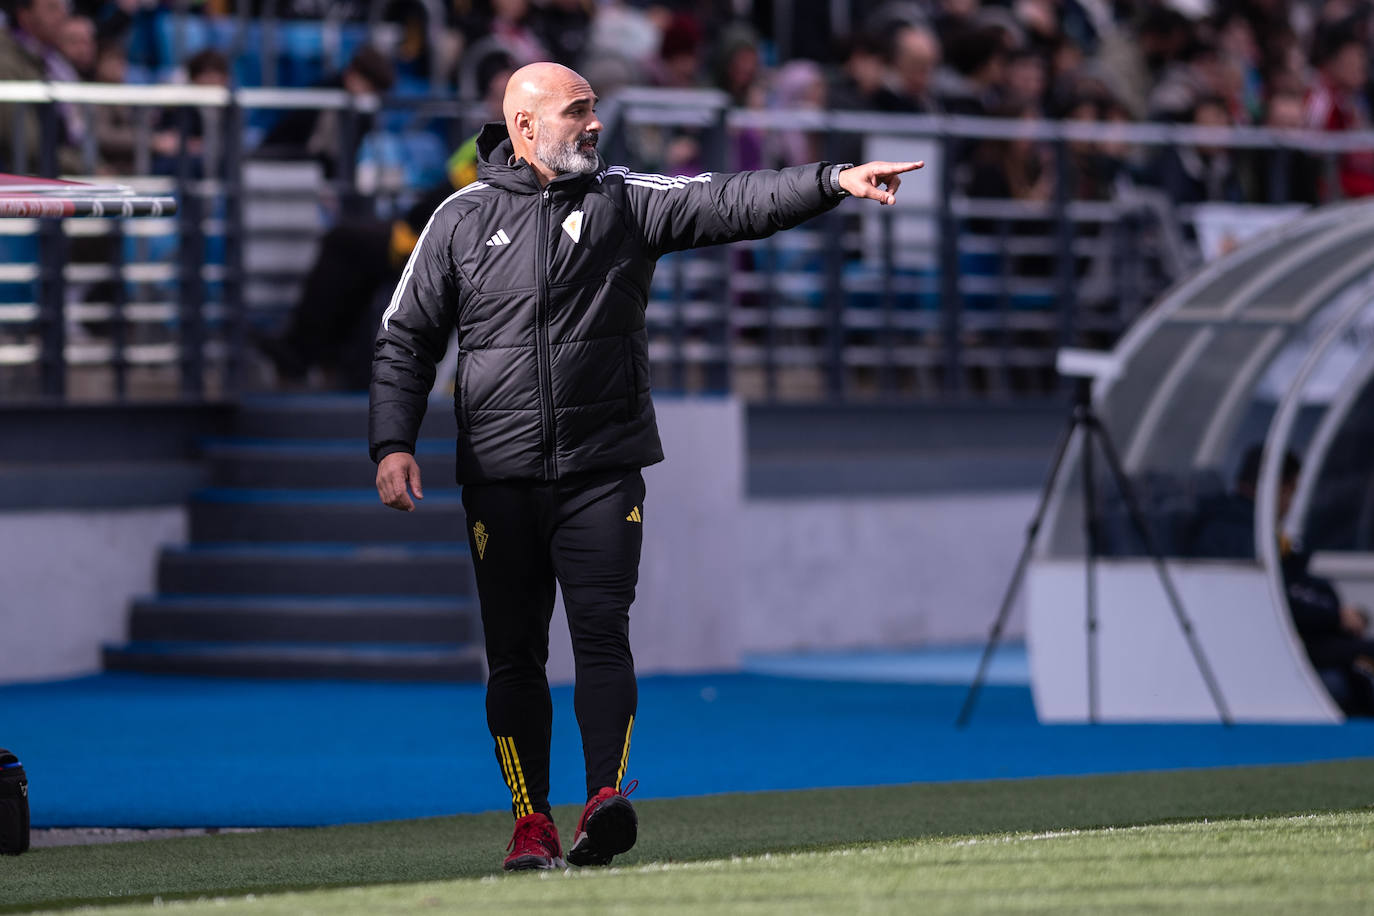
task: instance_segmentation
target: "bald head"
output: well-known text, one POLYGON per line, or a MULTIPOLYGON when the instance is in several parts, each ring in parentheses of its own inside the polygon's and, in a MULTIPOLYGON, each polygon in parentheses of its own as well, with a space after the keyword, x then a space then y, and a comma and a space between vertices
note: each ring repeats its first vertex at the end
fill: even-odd
POLYGON ((556 63, 540 62, 523 66, 513 73, 508 83, 503 101, 503 115, 512 142, 515 158, 529 161, 545 184, 561 173, 596 171, 600 163, 595 150, 601 126, 595 115, 596 97, 587 81, 575 71, 556 63))
POLYGON ((560 64, 549 62, 537 62, 519 68, 509 78, 503 103, 503 114, 508 127, 512 126, 515 115, 521 110, 540 114, 548 100, 561 92, 584 92, 588 95, 592 94, 589 84, 575 71, 560 64))

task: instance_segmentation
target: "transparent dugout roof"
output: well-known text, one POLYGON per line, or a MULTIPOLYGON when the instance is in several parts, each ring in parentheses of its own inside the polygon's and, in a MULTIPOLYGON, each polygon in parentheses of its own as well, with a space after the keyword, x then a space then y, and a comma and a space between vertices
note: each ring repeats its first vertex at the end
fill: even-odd
MULTIPOLYGON (((1277 446, 1311 458, 1293 515, 1293 525, 1343 514, 1336 528, 1345 533, 1313 541, 1342 549, 1371 549, 1374 533, 1374 356, 1374 202, 1349 202, 1311 212, 1249 242, 1234 253, 1208 265, 1167 293, 1130 331, 1115 350, 1122 369, 1117 379, 1096 382, 1093 401, 1135 487, 1153 538, 1165 554, 1191 556, 1189 515, 1230 489, 1243 453, 1269 438, 1275 413, 1286 398, 1294 401, 1293 415, 1277 446)), ((1046 547, 1052 556, 1080 556, 1085 550, 1080 449, 1072 449, 1050 510, 1046 547)), ((1102 553, 1124 555, 1144 553, 1100 456, 1094 463, 1103 516, 1102 553)))

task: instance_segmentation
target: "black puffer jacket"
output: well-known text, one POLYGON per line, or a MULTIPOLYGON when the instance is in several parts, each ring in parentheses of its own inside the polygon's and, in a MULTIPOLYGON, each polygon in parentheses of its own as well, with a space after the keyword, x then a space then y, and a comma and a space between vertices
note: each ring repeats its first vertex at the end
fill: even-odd
POLYGON ((663 459, 651 397, 644 311, 656 258, 669 251, 769 235, 830 209, 837 201, 822 186, 823 163, 774 171, 700 175, 692 178, 642 175, 617 166, 589 175, 563 175, 542 189, 532 167, 522 160, 511 166, 512 147, 504 124, 488 124, 479 138, 479 179, 448 198, 431 217, 403 273, 377 337, 371 389, 370 452, 374 462, 395 451, 412 451, 440 359, 456 324, 459 352, 455 407, 458 423, 457 477, 460 483, 521 480, 550 481, 575 473, 646 466, 663 459))

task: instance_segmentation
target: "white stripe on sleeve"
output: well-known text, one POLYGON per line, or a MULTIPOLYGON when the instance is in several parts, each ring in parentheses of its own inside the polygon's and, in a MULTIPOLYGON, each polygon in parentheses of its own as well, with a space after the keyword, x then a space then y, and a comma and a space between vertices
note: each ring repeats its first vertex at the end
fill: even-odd
POLYGON ((471 191, 487 187, 485 183, 480 181, 471 183, 456 191, 442 202, 435 210, 423 229, 409 258, 389 304, 382 317, 382 330, 389 330, 389 320, 399 309, 403 292, 412 275, 416 259, 419 255, 428 232, 438 214, 453 200, 471 191))

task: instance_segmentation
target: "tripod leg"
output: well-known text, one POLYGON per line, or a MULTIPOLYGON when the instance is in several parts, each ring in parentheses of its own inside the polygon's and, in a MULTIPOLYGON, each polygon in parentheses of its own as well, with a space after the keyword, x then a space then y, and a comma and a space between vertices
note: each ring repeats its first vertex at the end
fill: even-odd
POLYGON ((1152 560, 1171 606, 1223 724, 1231 726, 1232 720, 1213 672, 1198 641, 1192 624, 1185 611, 1163 558, 1149 531, 1135 494, 1108 433, 1095 415, 1086 419, 1088 441, 1095 435, 1101 444, 1116 483, 1126 503, 1134 527, 1152 560))
POLYGON ((1097 585, 1095 560, 1099 553, 1097 500, 1092 435, 1085 435, 1083 441, 1082 475, 1083 479, 1085 554, 1085 618, 1088 721, 1095 725, 1098 720, 1098 702, 1099 698, 1097 636, 1098 623, 1097 606, 1097 585))
POLYGON ((956 726, 962 728, 968 724, 992 657, 1000 640, 1002 632, 1037 541, 1040 528, 1070 443, 1078 426, 1078 419, 1075 414, 1062 432, 1053 457, 1048 475, 1031 518, 1021 552, 1004 594, 998 613, 992 626, 975 675, 956 721, 956 726))

